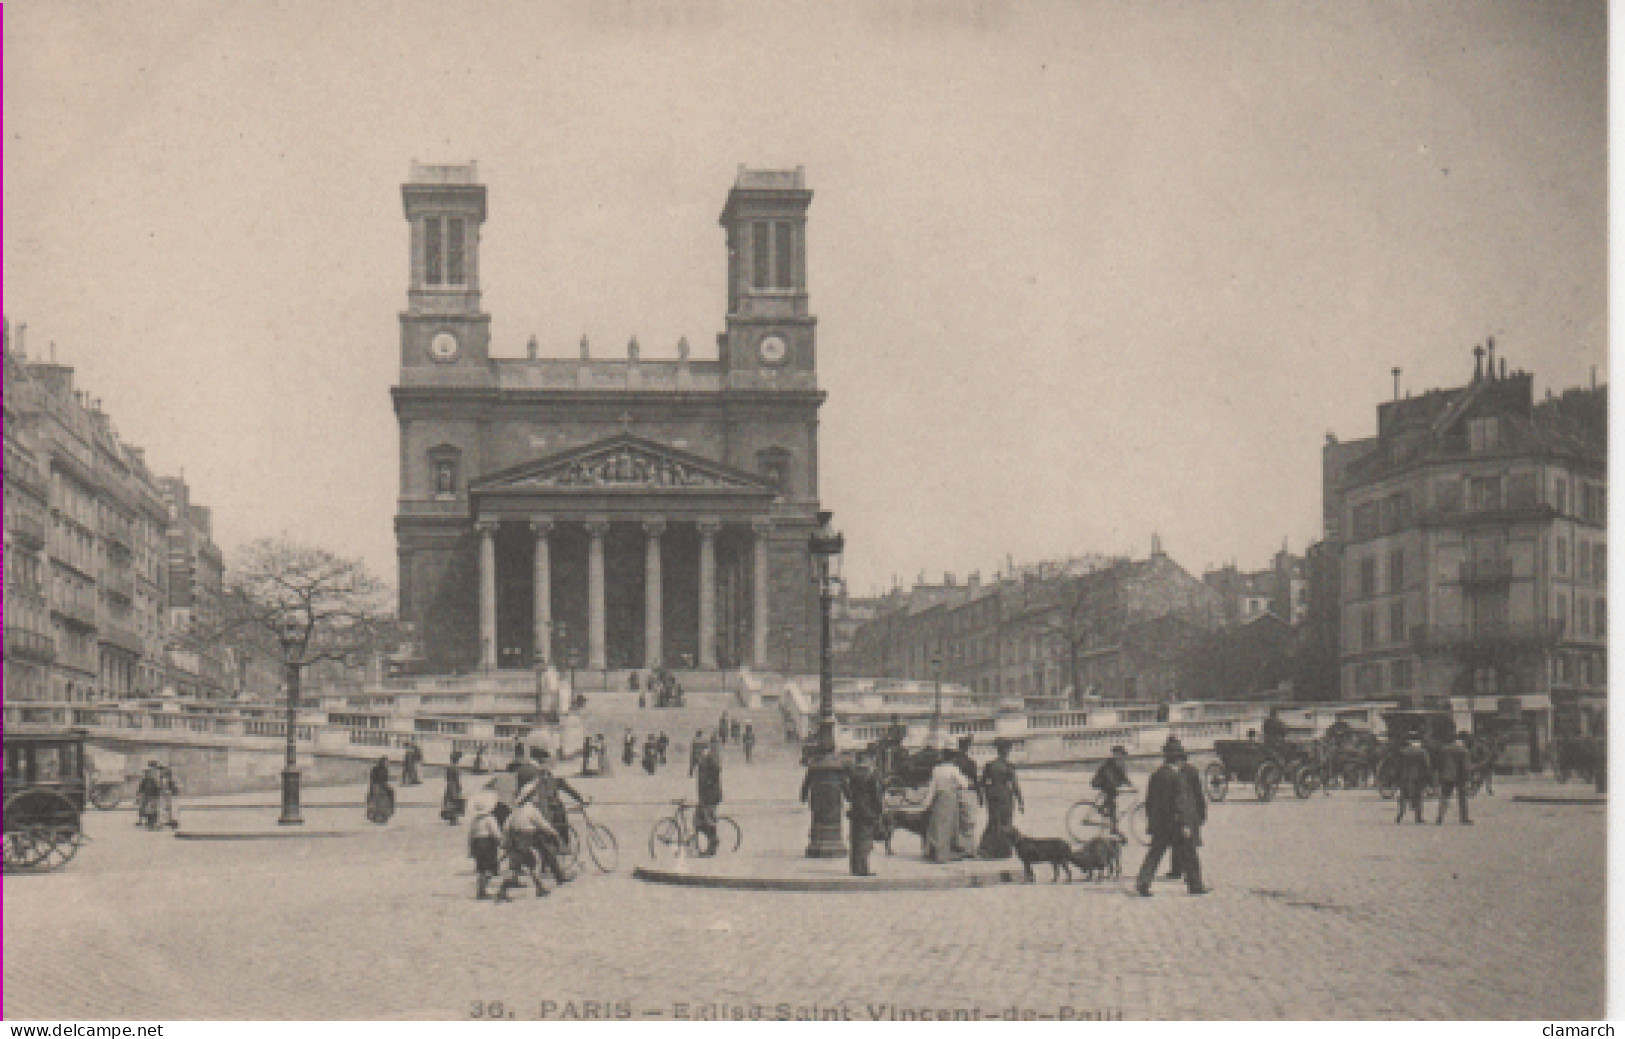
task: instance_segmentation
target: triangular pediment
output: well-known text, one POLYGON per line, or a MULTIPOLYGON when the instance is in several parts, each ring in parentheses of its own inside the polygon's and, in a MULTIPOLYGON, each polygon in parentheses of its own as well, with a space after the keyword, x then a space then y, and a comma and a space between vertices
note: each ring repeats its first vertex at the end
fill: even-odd
POLYGON ((574 448, 483 476, 472 483, 470 491, 479 494, 527 493, 541 491, 598 493, 622 491, 682 493, 692 491, 771 497, 778 493, 775 485, 763 478, 627 432, 582 447, 574 448))

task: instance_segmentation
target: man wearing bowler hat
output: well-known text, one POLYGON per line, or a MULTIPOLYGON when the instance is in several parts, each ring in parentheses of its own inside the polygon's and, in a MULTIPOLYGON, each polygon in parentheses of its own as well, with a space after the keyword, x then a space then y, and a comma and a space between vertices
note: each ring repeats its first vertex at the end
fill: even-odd
POLYGON ((1183 746, 1176 738, 1170 737, 1163 747, 1164 763, 1148 781, 1145 803, 1151 843, 1136 879, 1136 893, 1143 897, 1151 897, 1150 885, 1165 852, 1172 849, 1183 874, 1189 894, 1197 895, 1209 893, 1203 883, 1196 843, 1200 826, 1205 822, 1206 804, 1199 774, 1188 764, 1183 746))

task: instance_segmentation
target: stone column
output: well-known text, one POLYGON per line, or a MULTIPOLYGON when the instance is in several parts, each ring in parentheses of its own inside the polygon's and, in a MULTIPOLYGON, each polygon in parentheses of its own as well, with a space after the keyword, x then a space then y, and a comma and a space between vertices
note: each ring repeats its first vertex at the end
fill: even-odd
POLYGON ((644 666, 648 668, 659 666, 663 661, 663 606, 661 538, 666 525, 664 519, 647 519, 643 525, 646 536, 645 588, 646 593, 645 612, 645 643, 644 666))
POLYGON ((585 524, 589 538, 588 573, 589 653, 588 668, 602 671, 607 665, 604 541, 609 529, 608 521, 594 520, 585 524))
POLYGON ((698 522, 700 541, 699 578, 699 668, 713 670, 716 666, 716 605, 715 598, 716 584, 715 539, 721 528, 721 522, 712 518, 698 522))
POLYGON ((751 524, 754 536, 752 632, 753 636, 752 655, 754 669, 763 670, 768 669, 769 637, 768 624, 769 620, 768 599, 769 580, 768 567, 768 538, 772 529, 771 521, 760 520, 751 524))
POLYGON ((533 516, 529 524, 535 540, 535 555, 533 575, 533 634, 534 644, 533 661, 537 664, 552 664, 552 635, 550 538, 553 522, 549 517, 533 516))
POLYGON ((488 670, 496 667, 497 651, 497 607, 495 553, 494 539, 498 524, 494 521, 482 520, 475 525, 480 538, 479 560, 480 654, 480 668, 488 670))

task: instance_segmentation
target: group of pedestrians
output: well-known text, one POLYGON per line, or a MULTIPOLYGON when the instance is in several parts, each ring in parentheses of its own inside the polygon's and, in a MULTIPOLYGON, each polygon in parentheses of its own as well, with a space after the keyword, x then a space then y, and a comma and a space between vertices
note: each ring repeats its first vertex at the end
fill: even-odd
MULTIPOLYGON (((655 708, 678 708, 685 705, 685 694, 680 681, 675 674, 663 667, 654 667, 650 672, 647 683, 648 693, 652 695, 655 708)), ((638 671, 631 671, 628 678, 630 689, 639 692, 638 704, 640 708, 647 708, 649 699, 639 688, 638 671)))
POLYGON ((954 751, 946 752, 932 769, 927 789, 926 854, 930 861, 942 863, 973 856, 990 859, 1008 858, 1012 852, 1011 833, 1016 809, 1026 810, 1015 771, 1009 760, 1011 742, 1002 738, 995 741, 996 759, 980 771, 970 752, 972 738, 963 736, 954 751), (979 843, 976 838, 977 818, 979 808, 986 808, 988 818, 979 843))
POLYGON ((731 718, 725 710, 720 717, 716 732, 717 739, 722 746, 732 741, 742 747, 746 764, 751 763, 757 739, 752 723, 747 721, 743 723, 737 718, 731 718))
POLYGON ((1473 767, 1465 732, 1455 732, 1451 739, 1428 747, 1419 733, 1412 732, 1398 751, 1397 761, 1398 809, 1394 823, 1403 823, 1408 808, 1413 812, 1415 823, 1423 823, 1423 799, 1430 777, 1437 777, 1440 797, 1435 824, 1442 825, 1447 814, 1451 798, 1456 797, 1458 808, 1458 821, 1463 825, 1473 825, 1469 815, 1469 790, 1473 767))
POLYGON ((641 760, 641 766, 648 775, 654 776, 660 767, 666 764, 671 741, 665 732, 647 734, 642 744, 641 756, 637 736, 628 728, 624 735, 622 745, 622 762, 628 769, 641 760))
POLYGON ((179 823, 175 804, 178 788, 171 766, 150 759, 137 786, 137 825, 152 830, 163 828, 178 829, 179 823))
POLYGON ((508 892, 530 881, 538 898, 550 894, 543 881, 543 872, 551 875, 558 886, 573 880, 559 858, 569 823, 562 795, 569 795, 581 806, 589 802, 566 781, 552 773, 549 751, 533 747, 529 759, 521 763, 515 773, 516 792, 511 807, 489 793, 477 798, 469 833, 469 853, 476 867, 476 899, 510 902, 508 892), (502 872, 502 857, 506 853, 508 869, 493 897, 488 887, 502 872))

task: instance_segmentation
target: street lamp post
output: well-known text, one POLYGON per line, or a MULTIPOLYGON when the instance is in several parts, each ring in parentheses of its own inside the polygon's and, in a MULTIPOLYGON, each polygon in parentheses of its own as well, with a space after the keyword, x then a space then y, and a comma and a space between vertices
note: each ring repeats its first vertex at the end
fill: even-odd
POLYGON ((934 676, 934 692, 933 711, 930 730, 930 746, 938 751, 944 748, 940 736, 943 656, 940 646, 931 659, 934 676))
POLYGON ((302 663, 300 659, 305 645, 305 637, 297 622, 289 618, 278 637, 284 652, 286 696, 286 724, 285 766, 281 774, 281 813, 278 821, 279 825, 299 825, 303 823, 300 805, 300 774, 297 767, 297 710, 300 697, 302 663))
POLYGON ((818 512, 818 526, 809 539, 809 549, 819 595, 820 613, 820 709, 814 759, 808 765, 807 788, 811 819, 809 842, 805 853, 808 858, 837 858, 847 854, 841 826, 842 791, 841 784, 843 770, 836 746, 833 694, 833 659, 831 635, 832 606, 839 577, 839 560, 844 547, 844 537, 832 527, 830 512, 818 512))

